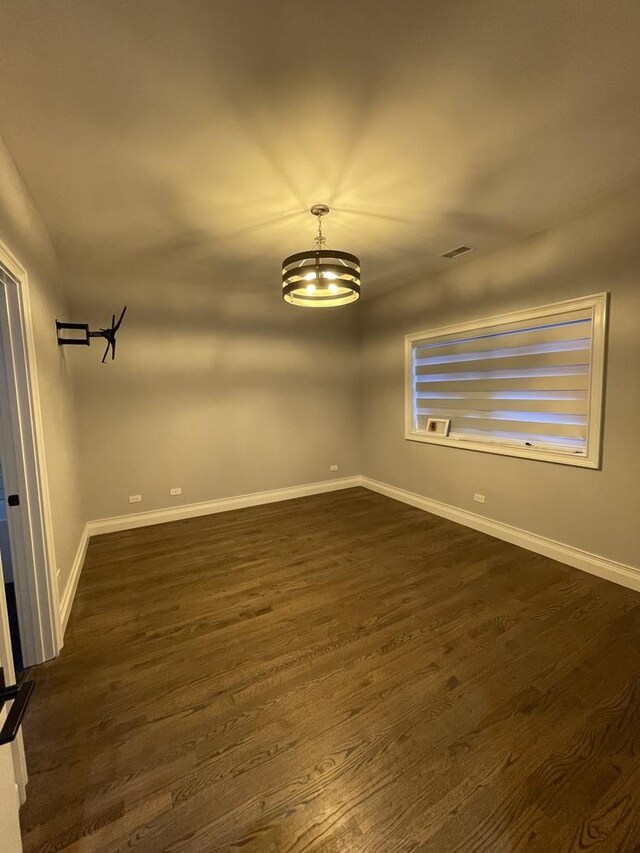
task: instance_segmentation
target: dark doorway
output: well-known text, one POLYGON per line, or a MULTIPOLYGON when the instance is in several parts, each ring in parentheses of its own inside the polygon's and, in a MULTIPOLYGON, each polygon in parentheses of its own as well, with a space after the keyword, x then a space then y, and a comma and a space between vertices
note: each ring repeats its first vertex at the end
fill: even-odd
POLYGON ((1 465, 0 468, 0 555, 2 562, 3 579, 5 591, 14 664, 16 674, 24 669, 23 663, 15 589, 7 515, 7 507, 1 465))

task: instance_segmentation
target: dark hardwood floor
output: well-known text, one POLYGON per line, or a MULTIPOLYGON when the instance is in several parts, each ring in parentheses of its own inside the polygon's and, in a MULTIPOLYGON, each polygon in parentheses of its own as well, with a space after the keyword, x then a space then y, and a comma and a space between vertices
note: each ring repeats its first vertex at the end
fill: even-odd
POLYGON ((28 801, 22 812, 25 851, 113 852, 304 851, 308 853, 374 853, 480 851, 640 851, 640 595, 363 489, 345 491, 93 538, 60 658, 36 670, 37 686, 24 728, 30 777, 28 801))

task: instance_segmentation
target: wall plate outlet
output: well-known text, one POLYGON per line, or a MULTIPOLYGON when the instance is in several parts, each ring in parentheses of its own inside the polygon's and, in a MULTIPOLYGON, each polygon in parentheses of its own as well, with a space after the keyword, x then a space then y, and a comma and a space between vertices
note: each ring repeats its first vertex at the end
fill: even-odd
POLYGON ((339 466, 334 464, 335 465, 331 465, 329 470, 332 472, 335 472, 339 470, 339 466))
POLYGON ((131 504, 135 503, 143 501, 142 500, 142 495, 130 495, 128 498, 128 502, 131 504))
POLYGON ((485 495, 477 493, 476 492, 473 496, 474 501, 480 503, 484 504, 485 502, 485 495))
POLYGON ((182 488, 180 487, 175 487, 170 489, 170 495, 174 496, 181 495, 182 493, 182 488))

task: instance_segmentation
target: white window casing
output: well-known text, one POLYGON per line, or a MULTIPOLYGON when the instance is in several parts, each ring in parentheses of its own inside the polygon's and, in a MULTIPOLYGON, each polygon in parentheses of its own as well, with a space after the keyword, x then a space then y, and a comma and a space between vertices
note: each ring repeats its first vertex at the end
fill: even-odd
POLYGON ((593 468, 599 468, 605 356, 607 293, 603 293, 471 322, 405 336, 405 438, 428 443, 593 468), (447 436, 426 433, 428 418, 451 419, 447 436))

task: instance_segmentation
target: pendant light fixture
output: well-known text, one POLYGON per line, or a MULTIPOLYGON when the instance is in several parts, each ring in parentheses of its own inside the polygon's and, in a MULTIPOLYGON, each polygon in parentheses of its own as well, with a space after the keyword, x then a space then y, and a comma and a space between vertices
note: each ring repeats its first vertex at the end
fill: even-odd
POLYGON ((336 307, 358 301, 360 294, 360 261, 355 255, 345 252, 326 248, 326 240, 322 232, 322 217, 330 212, 329 206, 322 204, 316 204, 309 211, 318 218, 318 233, 315 239, 315 249, 288 256, 282 263, 282 290, 284 300, 293 305, 311 307, 336 307))

